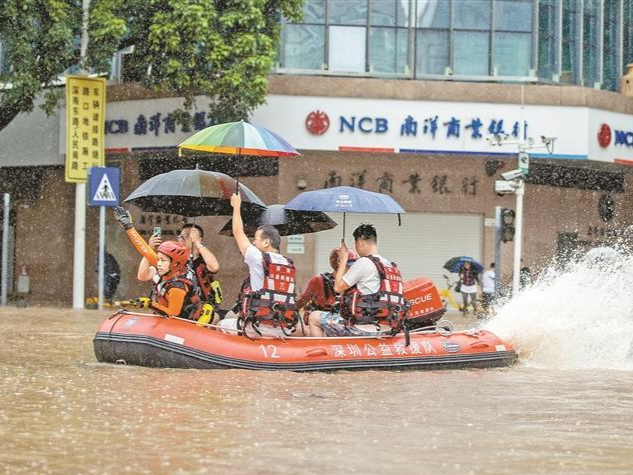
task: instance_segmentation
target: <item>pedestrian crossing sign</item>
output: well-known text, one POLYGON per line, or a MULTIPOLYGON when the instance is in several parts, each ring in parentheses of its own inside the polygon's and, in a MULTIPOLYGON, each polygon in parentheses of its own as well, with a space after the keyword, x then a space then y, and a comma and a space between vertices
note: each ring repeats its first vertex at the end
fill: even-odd
POLYGON ((118 206, 119 202, 120 182, 120 169, 116 167, 91 167, 89 170, 89 206, 118 206))

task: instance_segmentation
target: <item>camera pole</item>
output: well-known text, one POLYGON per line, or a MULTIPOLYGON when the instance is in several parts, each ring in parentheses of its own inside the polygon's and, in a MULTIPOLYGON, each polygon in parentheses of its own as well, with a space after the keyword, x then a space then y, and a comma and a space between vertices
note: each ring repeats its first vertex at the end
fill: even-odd
POLYGON ((500 256, 501 233, 501 207, 496 205, 495 210, 495 232, 494 253, 495 271, 494 288, 494 292, 495 298, 498 297, 500 278, 501 254, 500 256))
POLYGON ((525 188, 524 179, 518 180, 518 185, 515 191, 516 198, 515 221, 514 250, 513 275, 513 295, 515 298, 518 294, 520 289, 520 270, 522 247, 522 235, 523 213, 523 199, 525 188))
POLYGON ((10 221, 10 206, 11 202, 9 193, 4 193, 4 207, 3 212, 2 235, 2 240, 1 263, 2 267, 1 276, 1 305, 5 307, 7 303, 8 269, 8 253, 10 221))

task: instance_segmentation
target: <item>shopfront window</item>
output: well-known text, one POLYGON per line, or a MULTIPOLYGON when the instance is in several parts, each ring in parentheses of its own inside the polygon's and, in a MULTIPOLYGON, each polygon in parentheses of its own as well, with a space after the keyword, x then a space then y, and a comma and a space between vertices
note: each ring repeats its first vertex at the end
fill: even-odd
POLYGON ((462 1, 457 1, 453 3, 454 15, 454 29, 481 30, 489 30, 491 25, 491 16, 492 0, 464 0, 462 1))
POLYGON ((563 0, 562 23, 562 54, 561 81, 567 83, 578 83, 580 78, 579 60, 580 56, 579 25, 579 17, 578 4, 577 0, 563 0))
POLYGON ((631 0, 625 2, 623 10, 623 66, 625 69, 627 64, 633 63, 633 1, 631 0))
POLYGON ((618 87, 619 76, 621 75, 621 67, 618 58, 619 53, 618 34, 619 0, 605 0, 603 21, 604 29, 604 42, 603 75, 602 86, 607 89, 614 90, 618 87))
POLYGON ((489 75, 490 39, 492 4, 491 0, 468 0, 453 3, 454 28, 453 71, 455 75, 489 75))
POLYGON ((457 31, 454 34, 454 74, 467 76, 472 75, 489 75, 489 32, 457 31))
POLYGON ((529 0, 503 0, 495 3, 495 26, 493 60, 493 66, 499 76, 527 76, 531 68, 532 42, 533 3, 529 0))
POLYGON ((329 5, 329 24, 346 25, 366 25, 367 21, 367 0, 330 0, 329 5))
POLYGON ((552 80, 558 76, 558 62, 559 18, 560 13, 559 8, 559 0, 542 0, 539 2, 538 23, 538 76, 546 80, 552 80))
POLYGON ((600 82, 600 58, 601 50, 600 46, 601 20, 601 15, 600 11, 602 0, 584 0, 583 5, 583 45, 582 49, 583 79, 584 86, 592 87, 595 83, 600 82))
POLYGON ((352 72, 361 73, 365 72, 366 54, 366 28, 362 27, 334 26, 329 26, 329 40, 332 45, 338 45, 334 48, 330 46, 329 50, 328 63, 329 70, 344 72, 352 72))
POLYGON ((417 77, 444 75, 457 79, 461 76, 496 76, 501 80, 531 77, 534 69, 538 78, 546 82, 557 81, 591 87, 600 82, 608 89, 616 88, 623 65, 633 61, 633 0, 307 0, 303 6, 304 18, 300 23, 284 23, 279 58, 281 68, 323 70, 337 72, 367 74, 390 74, 417 77))
POLYGON ((417 75, 428 74, 443 75, 450 64, 449 51, 449 30, 426 30, 417 30, 416 35, 416 71, 417 75))
POLYGON ((290 24, 284 26, 282 34, 282 43, 281 66, 285 68, 298 69, 305 69, 322 70, 325 60, 325 27, 318 25, 296 25, 290 24))
POLYGON ((494 34, 494 66, 498 75, 503 76, 528 76, 531 64, 532 38, 531 34, 500 32, 494 34))
POLYGON ((384 28, 376 28, 372 27, 370 31, 370 50, 369 55, 370 65, 369 72, 398 73, 405 73, 409 70, 408 65, 408 29, 384 28))

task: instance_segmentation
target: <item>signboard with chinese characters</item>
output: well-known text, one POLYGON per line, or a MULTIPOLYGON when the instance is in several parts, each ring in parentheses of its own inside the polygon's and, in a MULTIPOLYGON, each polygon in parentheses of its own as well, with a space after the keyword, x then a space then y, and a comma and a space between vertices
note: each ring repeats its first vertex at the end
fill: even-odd
POLYGON ((105 93, 106 85, 106 79, 68 76, 66 86, 66 121, 65 178, 67 182, 81 183, 87 181, 88 168, 93 167, 103 167, 105 157, 104 148, 105 93))
POLYGON ((288 236, 287 247, 287 254, 305 254, 305 235, 292 235, 288 236))

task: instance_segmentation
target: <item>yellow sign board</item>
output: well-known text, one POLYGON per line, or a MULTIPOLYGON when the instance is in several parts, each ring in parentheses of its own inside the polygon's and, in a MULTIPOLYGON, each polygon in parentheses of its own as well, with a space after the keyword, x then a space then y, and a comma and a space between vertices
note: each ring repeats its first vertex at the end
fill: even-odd
POLYGON ((78 183, 87 181, 87 172, 89 167, 103 167, 105 162, 104 145, 105 106, 106 81, 102 78, 91 78, 76 76, 68 76, 66 84, 66 147, 65 178, 66 182, 78 183))

